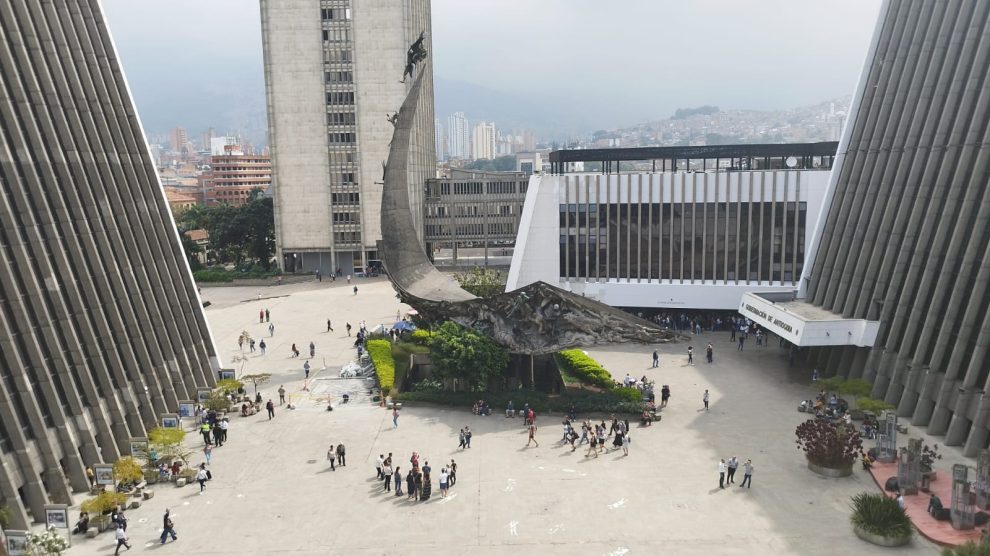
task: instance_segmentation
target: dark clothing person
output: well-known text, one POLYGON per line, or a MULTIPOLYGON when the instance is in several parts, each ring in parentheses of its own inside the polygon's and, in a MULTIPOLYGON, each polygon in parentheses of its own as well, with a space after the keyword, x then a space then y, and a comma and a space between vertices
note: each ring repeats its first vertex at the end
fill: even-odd
POLYGON ((274 405, 272 401, 273 400, 269 400, 266 405, 269 420, 273 419, 274 413, 274 405))
POLYGON ((336 449, 337 459, 337 464, 340 466, 346 466, 345 452, 345 448, 343 444, 338 444, 336 449))
POLYGON ((161 535, 161 544, 165 543, 169 535, 171 536, 173 541, 177 541, 177 536, 174 530, 174 526, 169 514, 169 510, 166 510, 163 520, 163 531, 161 535))

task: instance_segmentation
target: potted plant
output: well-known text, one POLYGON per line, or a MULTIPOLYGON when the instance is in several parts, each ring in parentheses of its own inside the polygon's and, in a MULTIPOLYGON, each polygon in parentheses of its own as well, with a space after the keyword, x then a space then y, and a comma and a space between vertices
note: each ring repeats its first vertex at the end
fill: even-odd
POLYGON ((853 512, 850 518, 854 531, 859 538, 876 545, 888 547, 902 546, 910 541, 913 531, 911 522, 904 511, 898 504, 896 500, 879 493, 860 493, 852 498, 852 506, 853 512))
POLYGON ((87 513, 90 517, 91 524, 95 526, 101 531, 105 530, 110 524, 109 515, 113 509, 119 506, 122 507, 128 502, 127 494, 105 491, 97 495, 82 502, 80 510, 87 513))
POLYGON ((930 446, 926 445, 923 446, 920 458, 920 469, 923 479, 927 479, 928 482, 936 480, 936 472, 933 467, 935 461, 942 459, 937 443, 930 446))
POLYGON ((795 432, 797 448, 804 451, 810 470, 824 476, 836 478, 851 475, 853 463, 862 455, 862 441, 854 426, 843 423, 832 423, 823 419, 811 419, 798 426, 795 432))

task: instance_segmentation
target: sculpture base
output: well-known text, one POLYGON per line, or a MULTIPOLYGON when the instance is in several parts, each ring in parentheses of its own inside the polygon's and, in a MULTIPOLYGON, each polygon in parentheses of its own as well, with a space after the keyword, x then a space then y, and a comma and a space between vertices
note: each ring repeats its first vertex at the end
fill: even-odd
POLYGON ((852 473, 852 465, 837 469, 820 466, 808 461, 808 468, 817 474, 831 478, 840 478, 850 476, 852 473))

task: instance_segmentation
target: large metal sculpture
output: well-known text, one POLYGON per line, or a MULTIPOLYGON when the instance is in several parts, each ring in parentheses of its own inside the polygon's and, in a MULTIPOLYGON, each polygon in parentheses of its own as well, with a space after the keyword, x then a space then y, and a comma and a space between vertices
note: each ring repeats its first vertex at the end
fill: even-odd
MULTIPOLYGON (((453 279, 442 274, 435 268, 418 242, 408 192, 408 168, 410 151, 423 149, 425 145, 412 145, 412 131, 425 72, 419 71, 398 113, 385 172, 382 202, 382 239, 380 251, 387 274, 403 302, 412 306, 426 319, 436 322, 447 319, 486 333, 501 343, 511 352, 531 355, 551 353, 571 347, 620 342, 661 343, 675 341, 676 334, 617 309, 541 282, 535 283, 518 290, 487 298, 479 298, 461 288, 453 279)), ((426 58, 421 37, 409 50, 409 62, 404 79, 426 58)))

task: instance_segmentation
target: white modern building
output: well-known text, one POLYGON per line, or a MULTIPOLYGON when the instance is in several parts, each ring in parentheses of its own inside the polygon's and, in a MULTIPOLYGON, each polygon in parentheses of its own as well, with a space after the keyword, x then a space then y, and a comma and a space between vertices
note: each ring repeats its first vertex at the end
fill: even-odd
POLYGON ((473 131, 472 158, 475 160, 487 159, 489 160, 495 158, 495 138, 496 132, 494 123, 481 122, 475 126, 473 131))
POLYGON ((509 291, 540 280, 615 306, 654 309, 706 309, 737 310, 744 292, 792 292, 797 288, 813 231, 825 198, 835 143, 581 150, 551 152, 551 173, 531 176, 507 284, 509 291), (620 160, 653 162, 650 172, 610 173, 620 160), (562 173, 579 161, 601 161, 607 173, 562 173))
POLYGON ((467 159, 471 153, 469 130, 469 122, 463 112, 455 112, 448 117, 448 124, 447 128, 448 138, 448 154, 451 159, 467 159))
POLYGON ((436 174, 433 95, 430 0, 407 0, 403 2, 359 2, 351 0, 260 0, 270 145, 272 158, 277 248, 280 263, 286 271, 341 270, 347 274, 377 258, 377 243, 381 238, 381 206, 383 170, 394 128, 388 117, 398 111, 415 77, 427 71, 415 125, 407 184, 416 222, 421 225, 424 182, 436 174), (428 59, 416 67, 412 77, 404 77, 409 47, 422 35, 428 59))

